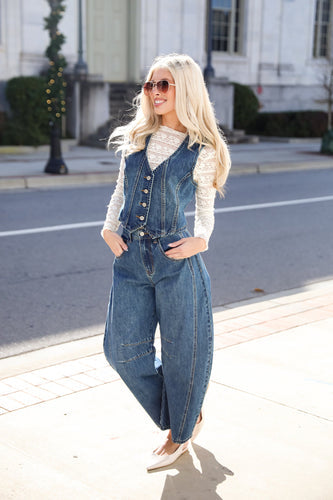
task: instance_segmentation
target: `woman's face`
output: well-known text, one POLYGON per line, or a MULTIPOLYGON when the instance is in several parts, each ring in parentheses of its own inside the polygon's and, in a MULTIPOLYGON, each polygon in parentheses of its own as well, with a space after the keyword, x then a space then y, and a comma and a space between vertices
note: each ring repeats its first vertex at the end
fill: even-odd
MULTIPOLYGON (((170 84, 168 91, 164 93, 158 90, 156 86, 152 89, 149 95, 156 114, 162 116, 162 124, 167 125, 176 120, 178 121, 175 108, 176 87, 170 84)), ((161 80, 166 80, 170 83, 174 84, 174 80, 169 70, 163 68, 159 68, 154 71, 151 77, 151 81, 155 83, 161 80)))

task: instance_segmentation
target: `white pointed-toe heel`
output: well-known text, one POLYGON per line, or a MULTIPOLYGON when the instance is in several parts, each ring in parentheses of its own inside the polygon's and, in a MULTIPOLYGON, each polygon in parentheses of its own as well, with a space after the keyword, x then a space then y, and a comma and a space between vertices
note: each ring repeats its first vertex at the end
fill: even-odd
POLYGON ((201 431, 204 423, 204 414, 202 408, 200 414, 201 415, 201 419, 199 423, 196 423, 192 434, 191 441, 194 441, 197 437, 201 431))
POLYGON ((152 454, 151 461, 147 467, 147 471, 151 471, 160 468, 168 466, 172 464, 184 453, 188 450, 188 442, 180 444, 174 453, 170 454, 165 453, 164 455, 159 455, 155 453, 152 454))

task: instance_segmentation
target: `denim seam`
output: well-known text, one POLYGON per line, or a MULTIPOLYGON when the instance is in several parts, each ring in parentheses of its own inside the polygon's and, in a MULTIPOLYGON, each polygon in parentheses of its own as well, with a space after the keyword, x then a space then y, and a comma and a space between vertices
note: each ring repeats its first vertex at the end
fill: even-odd
POLYGON ((147 255, 148 255, 151 267, 151 272, 148 273, 150 277, 151 276, 154 274, 154 268, 155 270, 153 255, 151 247, 151 240, 148 248, 146 248, 147 255))
MULTIPOLYGON (((154 270, 154 264, 152 260, 152 272, 150 273, 146 266, 145 261, 145 257, 143 253, 143 249, 142 248, 144 244, 143 240, 139 240, 139 245, 141 260, 147 276, 150 282, 154 285, 154 283, 152 279, 153 276, 155 271, 154 270)), ((145 250, 146 252, 146 249, 145 250)))
POLYGON ((125 169, 124 174, 124 186, 126 189, 127 191, 128 189, 128 177, 125 169))
MULTIPOLYGON (((127 218, 123 221, 122 222, 124 226, 127 226, 128 221, 130 217, 130 215, 132 211, 133 203, 137 188, 142 170, 145 158, 145 154, 141 160, 140 165, 138 169, 136 178, 133 187, 132 192, 132 196, 128 205, 128 211, 127 218)), ((125 170, 126 172, 126 167, 125 170)), ((125 205, 124 208, 125 210, 125 205)))
POLYGON ((166 338, 161 336, 161 341, 162 339, 168 343, 173 344, 174 342, 166 338))
POLYGON ((160 229, 162 234, 166 233, 165 232, 165 226, 166 206, 166 188, 165 190, 166 182, 166 175, 168 168, 169 161, 167 161, 164 166, 161 177, 161 214, 160 221, 161 225, 160 229))
POLYGON ((184 410, 182 422, 179 430, 178 439, 179 440, 184 428, 189 408, 191 398, 193 390, 194 378, 195 367, 196 363, 197 351, 197 300, 196 291, 195 274, 193 266, 191 259, 186 259, 192 276, 192 285, 194 313, 194 328, 193 351, 190 382, 188 391, 187 398, 184 410))
POLYGON ((166 356, 170 359, 175 359, 175 356, 170 354, 169 353, 166 349, 164 345, 164 341, 165 342, 169 344, 174 344, 174 342, 162 336, 161 337, 161 350, 163 354, 164 352, 166 356))
POLYGON ((134 361, 152 353, 153 351, 154 353, 154 349, 150 349, 150 350, 143 352, 145 353, 138 354, 138 355, 127 360, 121 361, 118 360, 118 363, 121 364, 130 363, 128 362, 134 361))
POLYGON ((168 353, 168 352, 163 345, 162 347, 161 345, 161 349, 162 353, 163 353, 170 359, 175 359, 175 356, 168 353))
POLYGON ((171 230, 175 231, 176 229, 177 224, 177 220, 179 216, 179 204, 180 206, 179 199, 179 191, 183 182, 185 182, 188 177, 192 176, 192 171, 186 174, 178 183, 175 189, 176 200, 176 204, 173 217, 171 226, 171 230))
POLYGON ((193 175, 193 174, 200 152, 199 148, 198 148, 195 153, 193 164, 191 171, 191 181, 193 185, 194 185, 196 189, 198 186, 197 182, 194 180, 193 175))
POLYGON ((139 342, 124 344, 122 342, 121 346, 124 347, 128 347, 137 346, 143 344, 148 343, 153 341, 153 338, 147 338, 149 339, 145 339, 139 342))
MULTIPOLYGON (((200 274, 200 276, 205 294, 205 298, 207 319, 207 323, 209 330, 209 335, 207 339, 208 346, 208 350, 207 363, 205 375, 204 390, 203 396, 201 400, 200 407, 202 406, 205 396, 207 389, 211 371, 213 358, 213 325, 211 317, 208 296, 207 288, 203 276, 202 267, 198 255, 195 255, 195 257, 200 274)), ((196 418, 200 417, 198 414, 196 418)))
POLYGON ((201 263, 198 255, 195 255, 194 257, 197 263, 198 268, 200 273, 200 277, 202 282, 204 293, 205 291, 205 299, 206 311, 208 314, 209 320, 208 322, 210 331, 212 332, 212 323, 210 314, 210 309, 208 296, 209 294, 208 295, 206 284, 203 275, 201 263))

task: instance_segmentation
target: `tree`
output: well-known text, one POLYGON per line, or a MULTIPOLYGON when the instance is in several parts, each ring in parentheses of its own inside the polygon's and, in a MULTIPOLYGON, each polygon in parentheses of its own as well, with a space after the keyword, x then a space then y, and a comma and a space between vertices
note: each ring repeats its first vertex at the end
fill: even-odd
POLYGON ((332 117, 333 95, 333 68, 332 64, 328 64, 320 79, 321 80, 321 84, 323 88, 326 95, 324 99, 319 99, 315 101, 319 103, 327 104, 328 126, 328 130, 332 130, 332 117))
POLYGON ((49 115, 50 133, 50 157, 44 171, 48 173, 59 174, 65 174, 69 172, 62 157, 60 137, 61 133, 61 121, 62 117, 66 112, 66 96, 65 92, 67 84, 63 74, 66 63, 65 57, 61 54, 61 48, 65 41, 65 37, 58 29, 58 25, 63 16, 65 9, 64 0, 48 0, 51 10, 50 15, 44 19, 45 23, 45 28, 49 33, 50 39, 50 43, 45 53, 49 60, 49 68, 47 74, 46 103, 49 115))

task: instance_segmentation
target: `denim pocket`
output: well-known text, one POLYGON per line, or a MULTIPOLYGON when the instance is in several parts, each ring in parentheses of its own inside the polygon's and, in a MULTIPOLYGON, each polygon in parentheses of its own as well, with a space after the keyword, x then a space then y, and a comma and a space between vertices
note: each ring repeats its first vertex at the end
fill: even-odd
POLYGON ((178 241, 184 237, 180 235, 172 235, 168 237, 164 237, 158 240, 158 246, 163 257, 170 261, 174 263, 182 260, 184 259, 175 259, 166 255, 166 251, 172 248, 173 247, 169 247, 169 244, 178 241))
POLYGON ((127 251, 123 251, 119 256, 115 256, 115 258, 117 261, 121 260, 124 256, 124 255, 126 252, 127 251))
MULTIPOLYGON (((123 250, 123 252, 117 257, 116 255, 115 258, 117 261, 121 260, 124 256, 124 254, 128 253, 128 249, 127 251, 123 250)), ((128 245, 128 240, 126 238, 122 237, 123 241, 128 245)))

